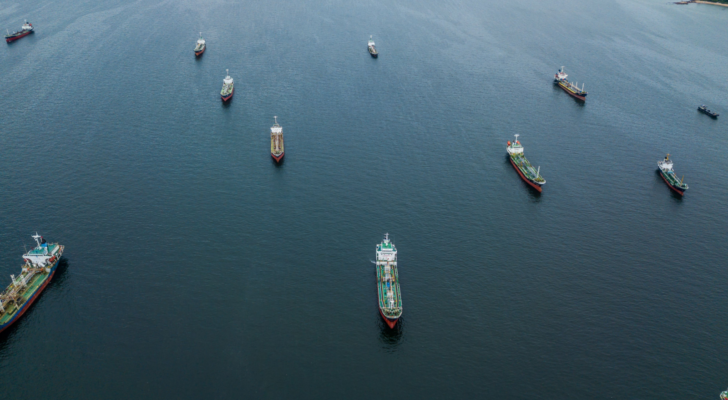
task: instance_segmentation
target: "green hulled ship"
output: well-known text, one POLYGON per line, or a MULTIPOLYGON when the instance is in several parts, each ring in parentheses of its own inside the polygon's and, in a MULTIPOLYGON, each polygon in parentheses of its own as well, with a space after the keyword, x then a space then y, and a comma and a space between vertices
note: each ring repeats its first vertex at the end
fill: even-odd
POLYGON ((515 143, 507 142, 507 150, 511 163, 524 181, 525 181, 533 188, 540 192, 542 191, 542 187, 546 182, 544 178, 540 175, 540 167, 537 169, 533 167, 523 154, 523 147, 518 140, 518 134, 515 134, 515 143))
POLYGON ((661 176, 671 189, 681 195, 684 195, 684 191, 688 190, 688 185, 683 182, 683 179, 678 179, 673 169, 673 162, 669 158, 670 154, 667 154, 664 160, 658 161, 658 166, 659 172, 661 176))
POLYGON ((378 300, 380 313, 389 327, 393 329, 402 314, 402 304, 400 287, 397 266, 397 249, 389 239, 386 233, 382 244, 377 245, 376 254, 376 264, 378 295, 378 300))

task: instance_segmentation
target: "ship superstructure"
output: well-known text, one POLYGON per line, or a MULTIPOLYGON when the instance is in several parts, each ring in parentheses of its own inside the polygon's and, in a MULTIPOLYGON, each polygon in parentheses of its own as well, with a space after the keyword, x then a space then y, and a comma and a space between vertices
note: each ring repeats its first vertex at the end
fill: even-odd
POLYGON ((397 266, 397 251, 395 245, 389 240, 388 233, 386 233, 383 242, 376 246, 376 264, 378 295, 378 300, 380 313, 389 327, 393 329, 402 314, 402 303, 397 266))
POLYGON ((7 29, 7 34, 5 37, 6 42, 9 43, 19 39, 28 35, 34 32, 34 29, 32 25, 26 21, 22 26, 20 31, 13 32, 12 35, 7 29))
POLYGON ((579 100, 584 101, 586 100, 587 93, 584 89, 584 83, 580 89, 577 83, 568 82, 567 75, 564 71, 563 65, 559 70, 554 77, 554 82, 568 94, 573 97, 579 100))
POLYGON ((683 195, 686 190, 688 190, 688 185, 683 183, 683 178, 679 179, 678 178, 673 169, 673 162, 669 158, 670 154, 667 154, 665 158, 657 163, 660 174, 663 179, 673 191, 683 195))
POLYGON ((19 319, 28 309, 52 279, 64 250, 64 246, 54 243, 49 243, 41 236, 36 233, 33 237, 37 243, 37 247, 23 255, 25 263, 22 267, 21 273, 17 276, 11 275, 11 283, 0 295, 0 332, 7 328, 19 319))
POLYGON ((378 57, 378 53, 375 46, 375 43, 372 38, 372 35, 370 35, 370 38, 368 42, 368 50, 370 54, 373 58, 377 58, 378 57))
POLYGON ((274 160, 279 164, 283 158, 285 154, 284 149, 284 142, 282 128, 277 122, 277 116, 274 116, 275 123, 271 128, 271 155, 274 160))
POLYGON ((221 92, 221 98, 223 102, 227 102, 233 97, 234 91, 234 83, 233 79, 229 74, 229 70, 226 69, 226 76, 223 81, 223 84, 221 92))
POLYGON ((194 51, 196 57, 199 57, 205 52, 206 48, 206 41, 202 38, 201 31, 200 33, 200 38, 197 40, 196 45, 194 51))
POLYGON ((524 155, 524 149, 518 139, 519 134, 515 134, 515 140, 512 144, 509 140, 507 143, 507 151, 511 163, 523 180, 527 182, 533 188, 540 192, 542 191, 542 187, 546 182, 544 178, 540 175, 540 166, 538 169, 534 168, 524 155))

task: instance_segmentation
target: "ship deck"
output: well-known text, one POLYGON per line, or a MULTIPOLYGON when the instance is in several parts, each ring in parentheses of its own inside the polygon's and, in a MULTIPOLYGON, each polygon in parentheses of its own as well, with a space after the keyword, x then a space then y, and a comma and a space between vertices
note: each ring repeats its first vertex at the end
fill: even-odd
POLYGON ((27 288, 21 296, 22 300, 21 304, 17 305, 15 303, 11 303, 6 305, 4 304, 5 308, 5 312, 0 317, 0 325, 4 324, 14 317, 18 309, 18 306, 22 307, 36 292, 45 281, 50 274, 45 273, 41 273, 35 275, 31 280, 27 287, 27 288))

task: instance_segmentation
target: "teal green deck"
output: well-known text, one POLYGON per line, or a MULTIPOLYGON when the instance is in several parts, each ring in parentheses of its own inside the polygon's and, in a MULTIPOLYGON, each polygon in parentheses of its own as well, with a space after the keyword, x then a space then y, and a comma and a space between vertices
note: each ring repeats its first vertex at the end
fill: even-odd
MULTIPOLYGON (((49 277, 49 273, 37 273, 31 280, 21 295, 21 299, 19 300, 19 304, 15 304, 15 302, 11 302, 8 304, 4 302, 5 312, 0 315, 0 325, 4 324, 14 317, 19 308, 30 299, 49 277)), ((9 287, 2 293, 4 294, 8 292, 9 287)))
POLYGON ((545 182, 541 175, 536 170, 525 157, 522 153, 518 153, 510 156, 514 163, 519 169, 527 178, 537 182, 545 182))
MULTIPOLYGON (((378 291, 379 305, 380 309, 385 316, 391 318, 399 318, 402 313, 402 303, 401 294, 398 276, 397 266, 389 265, 392 270, 391 274, 393 278, 392 288, 393 290, 396 307, 394 308, 390 308, 386 306, 387 302, 387 295, 386 297, 387 289, 386 282, 384 282, 384 265, 377 265, 377 271, 378 291)), ((391 248, 391 243, 386 247, 383 248, 391 248)))

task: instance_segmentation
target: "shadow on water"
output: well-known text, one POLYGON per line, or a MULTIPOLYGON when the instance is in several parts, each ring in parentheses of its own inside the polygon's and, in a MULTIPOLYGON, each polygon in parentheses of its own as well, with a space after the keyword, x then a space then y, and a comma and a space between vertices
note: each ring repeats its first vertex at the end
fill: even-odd
POLYGON ((672 198, 681 203, 683 200, 684 196, 676 192, 676 191, 669 187, 669 186, 662 177, 658 168, 657 170, 656 168, 655 173, 657 181, 669 191, 672 197, 672 198))
POLYGON ((23 315, 10 326, 6 328, 3 332, 0 332, 0 359, 2 359, 3 354, 3 350, 11 340, 19 326, 23 323, 24 319, 33 312, 34 307, 37 306, 38 300, 47 292, 57 285, 63 285, 66 279, 66 271, 68 267, 68 261, 64 256, 60 260, 52 279, 44 290, 38 296, 30 307, 25 311, 23 315))
POLYGON ((278 168, 278 167, 282 167, 285 161, 285 157, 278 162, 276 162, 271 156, 271 160, 274 165, 278 168))
POLYGON ((403 334, 404 327, 403 326, 403 318, 400 318, 394 328, 389 328, 389 327, 379 314, 377 314, 380 332, 380 340, 382 343, 384 349, 391 352, 396 351, 401 342, 403 334))

